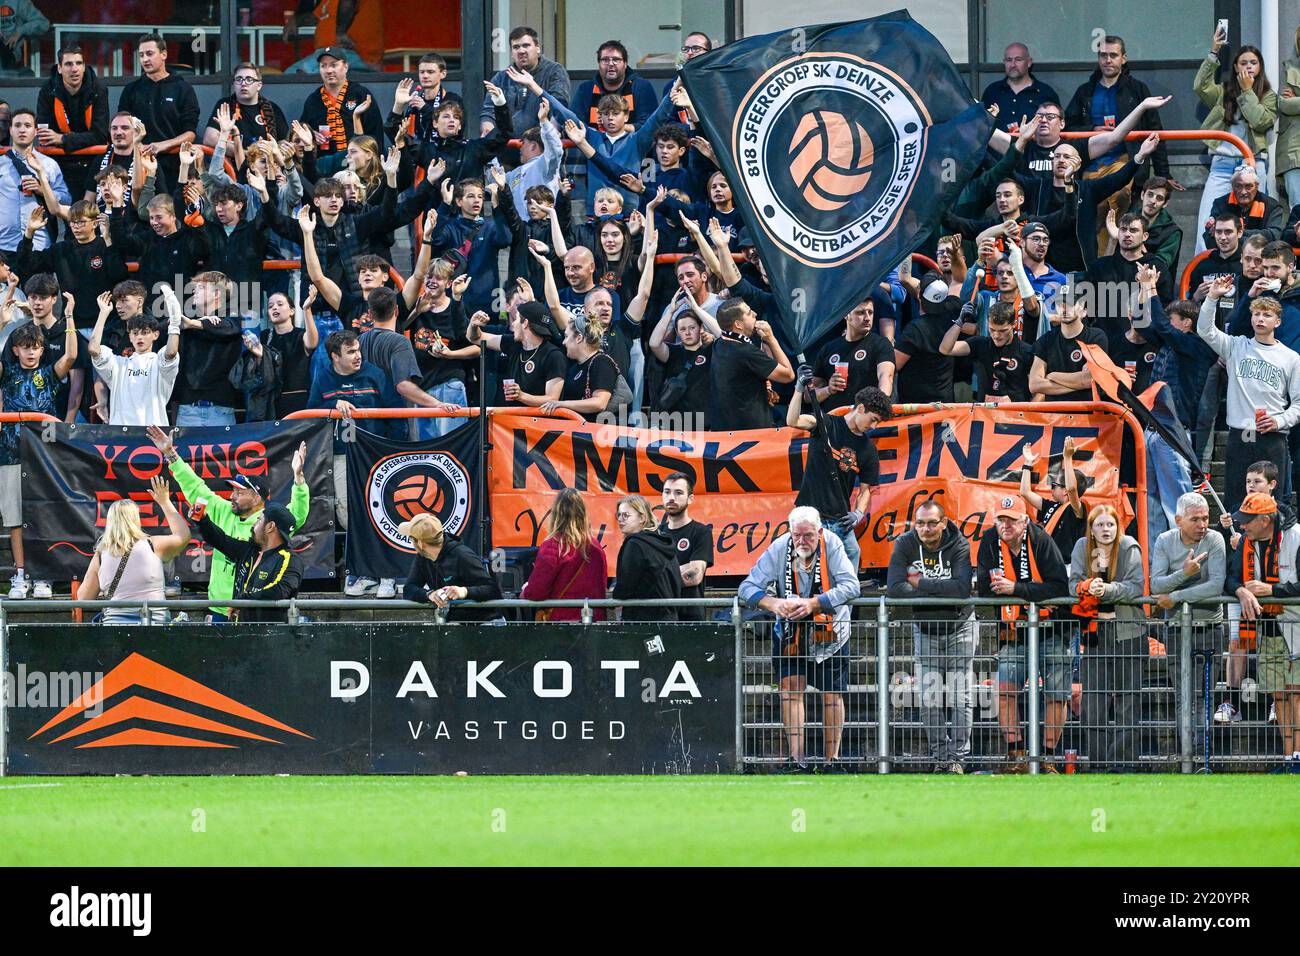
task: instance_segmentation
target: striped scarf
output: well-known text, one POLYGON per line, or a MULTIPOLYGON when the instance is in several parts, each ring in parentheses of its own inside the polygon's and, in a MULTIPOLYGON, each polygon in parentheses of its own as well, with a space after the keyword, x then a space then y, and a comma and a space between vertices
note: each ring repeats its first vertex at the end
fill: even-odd
POLYGON ((326 109, 327 120, 331 131, 331 142, 334 150, 342 151, 346 149, 348 141, 347 131, 343 119, 343 110, 349 84, 346 80, 335 98, 323 85, 320 89, 320 94, 326 109))
MULTIPOLYGON (((802 621, 782 621, 782 627, 784 632, 783 653, 787 656, 799 655, 801 638, 807 637, 809 645, 833 642, 836 638, 833 627, 833 614, 819 612, 802 621)), ((824 530, 820 536, 819 546, 814 553, 810 575, 814 583, 812 591, 808 597, 814 597, 829 592, 827 549, 824 530)), ((796 563, 798 559, 793 539, 789 543, 784 579, 784 594, 786 598, 803 596, 798 593, 796 563)))
MULTIPOLYGON (((1258 581, 1275 585, 1279 582, 1278 559, 1280 532, 1275 522, 1274 532, 1268 540, 1256 542, 1248 539, 1243 540, 1243 581, 1258 581)), ((1243 619, 1239 623, 1239 638, 1243 648, 1255 648, 1257 641, 1257 621, 1247 621, 1243 619)), ((1261 616, 1275 617, 1282 613, 1283 606, 1274 604, 1265 604, 1261 603, 1261 616)))

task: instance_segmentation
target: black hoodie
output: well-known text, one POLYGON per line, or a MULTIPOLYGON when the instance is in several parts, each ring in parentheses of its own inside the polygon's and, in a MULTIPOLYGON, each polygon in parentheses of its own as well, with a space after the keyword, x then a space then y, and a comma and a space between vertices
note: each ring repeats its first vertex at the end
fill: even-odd
MULTIPOLYGON (((892 598, 946 597, 965 602, 971 595, 972 575, 969 544, 953 521, 947 520, 938 549, 926 548, 915 529, 895 539, 887 574, 887 595, 892 598), (908 582, 907 576, 914 568, 923 575, 915 586, 908 582)), ((950 606, 917 608, 914 616, 925 634, 944 633, 951 629, 949 623, 969 616, 970 606, 958 603, 950 606)))
MULTIPOLYGON (((403 597, 409 601, 429 603, 428 593, 450 586, 465 587, 468 593, 466 600, 477 601, 499 600, 502 596, 498 583, 487 571, 480 556, 452 534, 445 534, 443 546, 436 561, 431 561, 421 555, 416 555, 403 588, 403 597)), ((503 616, 501 611, 489 608, 476 608, 454 603, 448 609, 447 620, 488 620, 503 616)))
MULTIPOLYGON (((38 124, 46 124, 52 129, 65 135, 60 147, 68 153, 91 146, 107 144, 109 140, 109 108, 107 88, 99 82, 93 69, 87 64, 82 84, 76 93, 69 93, 55 65, 52 69, 50 78, 39 91, 36 111, 38 124), (55 105, 56 100, 60 102, 66 123, 60 121, 59 113, 55 105)), ((79 161, 97 160, 97 157, 87 157, 79 161)), ((82 197, 74 195, 74 200, 82 197)))
MULTIPOLYGON (((673 540, 657 530, 647 530, 632 534, 625 539, 618 556, 615 585, 611 596, 617 600, 641 600, 679 598, 681 594, 681 581, 673 540)), ((678 621, 678 614, 675 608, 650 607, 624 608, 622 620, 627 621, 678 621)))

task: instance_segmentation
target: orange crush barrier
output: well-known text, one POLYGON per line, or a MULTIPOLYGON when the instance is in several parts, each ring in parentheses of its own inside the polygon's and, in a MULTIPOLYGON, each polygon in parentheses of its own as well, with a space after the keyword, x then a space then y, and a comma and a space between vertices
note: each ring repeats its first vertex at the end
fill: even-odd
MULTIPOLYGON (((625 494, 658 495, 665 475, 678 469, 694 476, 698 487, 692 517, 713 527, 715 562, 709 573, 715 576, 746 575, 767 546, 787 530, 785 522, 803 476, 809 439, 804 432, 785 428, 735 432, 668 432, 575 422, 498 418, 493 421, 488 477, 495 547, 531 547, 540 544, 542 517, 558 489, 569 486, 583 492, 596 529, 610 554, 615 554, 621 539, 612 519, 617 500, 625 494)), ((1001 496, 1018 493, 1022 445, 1028 442, 1042 453, 1059 455, 1069 437, 1080 447, 1080 469, 1091 481, 1085 497, 1091 504, 1113 503, 1127 519, 1137 516, 1136 538, 1147 551, 1146 465, 1140 425, 1128 410, 1110 403, 1025 403, 996 405, 895 406, 896 417, 873 431, 882 469, 868 518, 858 530, 865 567, 887 567, 893 538, 907 530, 916 507, 935 496, 972 542, 992 524, 992 512, 1001 496), (1136 489, 1120 486, 1119 468, 1125 432, 1133 439, 1138 481, 1136 489)), ((1036 475, 1038 491, 1048 496, 1045 468, 1036 475)))
POLYGON ((53 422, 57 423, 61 420, 45 413, 29 412, 0 412, 0 424, 6 424, 22 422, 53 422))
MULTIPOLYGON (((101 156, 111 147, 107 144, 87 147, 69 153, 57 147, 37 147, 38 152, 51 157, 70 156, 101 156)), ((229 159, 224 159, 224 166, 226 173, 232 180, 237 181, 236 171, 229 159)), ((214 152, 213 148, 201 144, 195 143, 209 158, 214 152)), ((164 152, 175 154, 179 153, 179 147, 174 147, 164 152)), ((0 153, 8 152, 9 147, 0 147, 0 153)))
MULTIPOLYGON (((517 138, 507 140, 507 147, 517 149, 522 145, 522 140, 517 138)), ((562 139, 562 148, 568 150, 566 149, 574 148, 576 144, 568 139, 562 139)))
MULTIPOLYGON (((457 417, 477 418, 481 410, 476 404, 456 411, 430 408, 391 408, 355 409, 351 416, 358 419, 387 419, 457 417)), ((493 406, 486 409, 490 418, 505 415, 527 415, 585 423, 581 415, 569 409, 560 408, 550 413, 544 413, 537 409, 514 406, 493 406)), ((343 415, 338 409, 305 409, 285 415, 285 420, 322 419, 343 420, 343 415)))
MULTIPOLYGON (((1226 142, 1235 147, 1242 153, 1245 163, 1253 165, 1255 161, 1253 151, 1241 138, 1229 132, 1212 130, 1157 130, 1160 140, 1169 141, 1218 140, 1226 142)), ((1100 131, 1068 131, 1061 133, 1062 139, 1082 139, 1097 135, 1100 131)), ((1150 130, 1134 130, 1125 137, 1126 141, 1144 140, 1151 134, 1150 130)))

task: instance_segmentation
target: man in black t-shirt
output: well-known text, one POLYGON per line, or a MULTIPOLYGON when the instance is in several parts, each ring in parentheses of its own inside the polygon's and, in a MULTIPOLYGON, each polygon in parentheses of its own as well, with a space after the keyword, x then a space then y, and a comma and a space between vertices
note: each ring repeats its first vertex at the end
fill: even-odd
POLYGON ((1131 389, 1136 394, 1141 394, 1151 383, 1154 365, 1160 346, 1158 342, 1154 343, 1148 341, 1140 330, 1131 323, 1123 336, 1109 340, 1108 354, 1115 364, 1128 372, 1132 381, 1131 389))
POLYGON ((742 299, 732 298, 722 303, 717 310, 717 320, 723 334, 715 344, 713 352, 709 421, 709 429, 714 431, 756 429, 773 427, 765 382, 786 383, 794 381, 794 373, 769 324, 758 319, 756 314, 742 299), (763 351, 755 341, 756 337, 768 351, 763 351))
POLYGON ((888 395, 892 394, 895 365, 894 351, 890 342, 874 330, 874 302, 868 298, 856 306, 846 317, 845 334, 825 345, 813 366, 813 383, 818 401, 826 412, 851 404, 851 398, 864 387, 876 387, 888 395))
POLYGON ((1038 339, 1033 346, 1034 359, 1031 371, 1029 386, 1032 394, 1044 396, 1044 400, 1051 402, 1092 402, 1092 379, 1081 344, 1095 344, 1106 350, 1108 346, 1107 336, 1101 330, 1085 325, 1086 308, 1083 302, 1058 303, 1062 316, 1061 324, 1038 339))
POLYGON ((810 440, 807 464, 794 506, 812 506, 821 514, 824 527, 836 534, 844 544, 846 555, 856 570, 860 564, 860 548, 854 531, 870 512, 870 499, 873 487, 879 483, 879 456, 868 432, 893 415, 889 397, 877 388, 864 388, 855 394, 853 409, 843 416, 825 414, 817 405, 811 391, 811 374, 806 374, 794 391, 787 415, 787 426, 809 432, 810 440), (814 410, 811 414, 803 412, 805 402, 814 410))
POLYGON ((1034 509, 1034 519, 1051 537, 1063 556, 1073 553, 1074 546, 1085 534, 1088 509, 1081 496, 1086 489, 1086 479, 1082 479, 1074 465, 1076 450, 1073 438, 1067 438, 1062 453, 1061 468, 1049 468, 1048 477, 1051 493, 1050 498, 1044 498, 1031 490, 1034 482, 1033 467, 1040 460, 1028 443, 1022 447, 1023 465, 1021 473, 1020 492, 1029 508, 1034 509))
POLYGON ((914 319, 905 326, 895 345, 895 361, 898 377, 898 396, 901 403, 951 402, 955 401, 953 373, 954 360, 940 351, 940 345, 946 333, 959 314, 958 297, 950 296, 947 282, 937 272, 925 274, 921 281, 921 316, 914 319))
POLYGON ((283 112, 278 105, 261 95, 263 85, 259 66, 245 61, 238 66, 232 79, 232 93, 215 104, 204 131, 203 143, 209 147, 217 147, 221 134, 217 114, 223 104, 230 110, 242 143, 245 148, 262 139, 283 140, 289 136, 289 125, 283 112))
POLYGON ((306 408, 312 382, 311 365, 312 355, 319 342, 319 334, 312 313, 312 305, 317 295, 317 291, 313 285, 303 303, 304 323, 302 327, 295 325, 295 308, 286 294, 277 292, 270 295, 267 301, 267 314, 272 327, 262 332, 260 337, 263 345, 281 354, 281 387, 276 402, 276 417, 282 419, 289 414, 306 408))
MULTIPOLYGON (((706 570, 713 562, 713 536, 712 527, 690 518, 689 509, 694 500, 694 478, 683 472, 674 472, 664 477, 662 492, 663 508, 665 515, 659 530, 673 541, 682 582, 681 597, 686 598, 701 598, 705 596, 704 581, 706 570)), ((707 616, 707 609, 700 607, 685 607, 678 610, 678 620, 704 621, 707 616)))
POLYGON ((1137 289, 1137 272, 1139 265, 1153 265, 1159 272, 1157 294, 1163 306, 1173 301, 1173 278, 1163 260, 1147 251, 1145 244, 1148 234, 1146 222, 1139 214, 1127 213, 1119 219, 1118 250, 1111 255, 1097 258, 1088 266, 1083 279, 1092 297, 1091 319, 1094 325, 1113 340, 1122 336, 1128 325, 1128 302, 1133 290, 1137 289))
POLYGON ((952 324, 940 345, 940 352, 953 357, 970 356, 974 362, 978 387, 975 394, 976 401, 997 401, 1028 402, 1033 398, 1029 390, 1029 376, 1034 356, 1033 348, 1015 334, 1015 306, 1011 303, 999 301, 992 304, 988 314, 989 335, 975 336, 963 341, 959 340, 962 327, 960 319, 952 324))
POLYGON ((521 303, 511 321, 511 332, 499 335, 485 332, 484 327, 491 321, 485 312, 477 312, 471 317, 466 340, 473 345, 481 345, 503 354, 503 397, 507 405, 537 407, 560 399, 567 371, 567 361, 564 353, 555 343, 559 335, 546 306, 533 300, 521 303))

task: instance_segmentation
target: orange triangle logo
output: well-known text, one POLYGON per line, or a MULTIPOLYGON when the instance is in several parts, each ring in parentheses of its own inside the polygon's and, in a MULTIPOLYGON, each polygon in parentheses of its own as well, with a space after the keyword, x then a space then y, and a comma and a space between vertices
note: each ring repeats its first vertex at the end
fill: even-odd
MULTIPOLYGON (((154 691, 272 729, 310 739, 314 738, 137 653, 132 653, 115 668, 31 735, 32 739, 100 703, 136 687, 154 691)), ((137 695, 133 695, 50 741, 54 744, 136 719, 171 725, 180 731, 197 730, 236 738, 280 744, 280 740, 137 695)), ((126 726, 107 736, 76 743, 77 749, 122 746, 163 746, 237 749, 238 745, 174 733, 126 726)))

